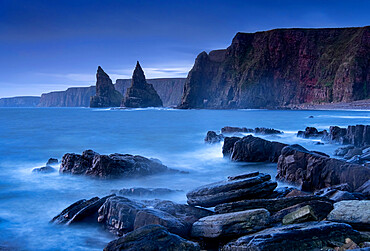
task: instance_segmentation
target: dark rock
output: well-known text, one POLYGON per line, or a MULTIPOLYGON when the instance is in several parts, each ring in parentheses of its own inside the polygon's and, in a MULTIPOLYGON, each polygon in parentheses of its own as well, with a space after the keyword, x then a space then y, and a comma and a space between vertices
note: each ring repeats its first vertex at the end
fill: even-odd
POLYGON ((318 220, 322 220, 326 218, 329 213, 333 210, 333 203, 327 200, 310 200, 312 201, 308 201, 297 204, 283 209, 277 212, 272 215, 271 220, 273 222, 281 222, 286 215, 295 211, 303 207, 307 206, 307 205, 311 207, 311 209, 318 220))
POLYGON ((317 196, 299 196, 295 197, 282 198, 268 199, 258 199, 244 200, 233 202, 228 203, 220 204, 215 207, 215 213, 225 213, 241 211, 260 208, 266 208, 270 213, 274 213, 286 208, 305 202, 310 202, 316 200, 320 200, 324 201, 327 199, 317 196))
POLYGON ((343 156, 347 154, 349 150, 354 148, 354 146, 350 145, 348 146, 339 147, 339 148, 335 150, 334 155, 339 156, 343 156))
POLYGON ((216 132, 212 131, 208 131, 207 134, 207 135, 204 140, 206 143, 210 143, 211 144, 221 142, 223 139, 224 138, 222 134, 218 135, 216 132))
POLYGON ((158 107, 162 107, 163 105, 162 101, 152 84, 147 83, 144 73, 138 61, 132 77, 131 87, 127 88, 126 94, 121 106, 126 107, 135 108, 158 107))
POLYGON ((253 133, 265 135, 280 134, 284 133, 280 131, 275 129, 270 128, 266 128, 262 127, 260 128, 258 127, 254 129, 247 128, 243 127, 243 128, 238 127, 234 127, 226 126, 221 129, 221 133, 229 134, 236 133, 253 133))
POLYGON ((297 136, 297 137, 308 138, 315 138, 322 137, 327 134, 327 132, 326 130, 322 131, 319 132, 315 127, 306 127, 305 131, 298 131, 297 136))
POLYGON ((225 137, 224 139, 224 143, 222 151, 224 157, 228 157, 232 154, 235 142, 236 142, 242 138, 236 137, 225 137))
POLYGON ((193 224, 191 235, 198 238, 209 238, 232 237, 236 237, 255 232, 259 231, 265 228, 269 225, 270 221, 270 214, 267 210, 263 209, 254 209, 245 211, 215 215, 202 218, 193 224))
POLYGON ((187 193, 188 203, 190 205, 196 205, 204 207, 212 207, 219 204, 224 203, 241 200, 244 199, 261 198, 271 195, 273 191, 276 187, 278 183, 270 181, 271 176, 267 174, 259 174, 258 172, 253 174, 250 176, 239 176, 239 178, 232 177, 227 180, 205 185, 195 189, 187 193))
POLYGON ((32 171, 32 172, 37 173, 49 173, 57 171, 52 167, 48 165, 43 167, 38 168, 34 168, 32 171))
POLYGON ((131 188, 127 189, 123 189, 116 191, 111 191, 118 194, 119 195, 124 196, 143 197, 152 197, 161 196, 174 193, 179 192, 179 190, 173 190, 166 188, 131 188))
POLYGON ((252 133, 253 131, 253 129, 251 129, 243 127, 244 128, 236 127, 226 126, 221 129, 221 133, 225 134, 240 133, 252 133))
POLYGON ((338 243, 345 243, 346 237, 356 241, 360 241, 360 233, 354 230, 347 224, 322 221, 324 222, 310 222, 290 225, 267 229, 261 231, 253 234, 242 237, 225 245, 222 249, 223 251, 240 250, 250 251, 261 250, 267 251, 284 250, 291 250, 300 251, 320 249, 327 246, 331 246, 333 242, 338 243))
POLYGON ((369 199, 370 199, 370 180, 368 180, 368 181, 364 183, 361 187, 357 188, 356 191, 357 192, 361 193, 369 199))
POLYGON ((104 251, 118 251, 116 250, 134 251, 138 250, 145 251, 161 250, 166 251, 201 251, 198 244, 184 239, 178 236, 167 231, 164 227, 157 225, 148 225, 129 233, 122 237, 109 243, 104 249, 104 251))
POLYGON ((282 223, 285 225, 289 224, 293 224, 300 223, 308 221, 315 221, 318 219, 310 205, 306 205, 284 216, 282 223))
POLYGON ((101 178, 107 178, 130 177, 150 175, 168 171, 174 171, 161 164, 160 162, 136 155, 122 154, 117 153, 108 155, 101 155, 91 150, 86 150, 81 155, 68 153, 63 156, 61 166, 59 172, 62 173, 67 173, 81 175, 86 175, 101 178))
POLYGON ((97 79, 96 84, 96 95, 91 97, 90 102, 90 107, 94 108, 113 107, 119 107, 123 98, 122 94, 115 90, 114 86, 111 79, 109 77, 103 70, 99 65, 96 76, 97 79))
POLYGON ((307 191, 315 191, 327 187, 344 183, 347 183, 352 189, 356 189, 368 180, 370 179, 370 168, 359 165, 353 164, 340 160, 317 154, 317 153, 308 151, 302 147, 292 146, 286 146, 281 152, 278 163, 278 169, 276 178, 279 180, 290 182, 301 186, 302 190, 307 191))
POLYGON ((316 191, 315 194, 319 196, 326 197, 335 202, 341 201, 344 200, 353 200, 360 199, 362 196, 359 197, 356 193, 352 193, 352 188, 347 184, 341 184, 335 186, 329 187, 316 191))
POLYGON ((313 118, 315 117, 311 115, 310 117, 309 115, 309 118, 313 118))
POLYGON ((118 196, 113 196, 115 197, 108 198, 98 211, 98 222, 103 224, 108 230, 115 234, 119 236, 134 230, 134 224, 137 213, 145 208, 144 204, 130 200, 124 197, 118 196))
POLYGON ((341 128, 337 126, 331 126, 329 130, 329 135, 324 139, 326 139, 331 142, 335 143, 346 144, 350 144, 358 147, 370 145, 370 125, 356 125, 354 126, 349 126, 346 128, 341 128))
POLYGON ((259 127, 255 128, 253 132, 257 134, 267 135, 278 134, 283 134, 283 132, 275 129, 269 128, 257 128, 259 127))
POLYGON ((370 200, 364 200, 360 201, 356 200, 344 200, 346 201, 341 201, 334 204, 334 208, 328 216, 328 220, 332 221, 341 222, 349 224, 355 228, 363 230, 368 231, 370 230, 370 200))
POLYGON ((277 188, 273 191, 273 193, 267 198, 280 198, 284 197, 288 194, 293 190, 295 189, 292 187, 279 187, 277 188))
POLYGON ((347 153, 343 156, 343 158, 348 160, 352 158, 357 155, 361 155, 362 153, 362 152, 361 148, 351 148, 353 149, 349 149, 347 153))
POLYGON ((305 192, 298 189, 292 189, 292 191, 290 191, 287 195, 286 193, 285 197, 291 197, 302 196, 306 196, 311 194, 306 192, 305 192))
POLYGON ((58 159, 54 158, 49 158, 49 159, 46 164, 48 166, 49 165, 58 164, 58 159))
POLYGON ((231 156, 231 160, 235 161, 250 162, 277 162, 282 149, 287 145, 282 143, 269 141, 249 135, 235 142, 231 156))

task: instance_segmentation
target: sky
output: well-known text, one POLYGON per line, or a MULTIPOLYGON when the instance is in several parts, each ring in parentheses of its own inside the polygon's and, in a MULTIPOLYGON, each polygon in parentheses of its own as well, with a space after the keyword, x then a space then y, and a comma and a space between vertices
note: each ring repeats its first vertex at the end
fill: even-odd
POLYGON ((74 86, 89 86, 95 84, 95 73, 99 65, 108 73, 114 82, 118 78, 130 78, 138 59, 148 78, 173 77, 186 77, 193 64, 196 57, 200 52, 228 47, 236 32, 253 32, 281 28, 356 27, 370 25, 370 1, 366 0, 339 1, 325 0, 320 1, 238 0, 191 1, 177 0, 128 0, 122 1, 96 0, 0 0, 0 97, 35 95, 55 90, 62 90, 74 86))

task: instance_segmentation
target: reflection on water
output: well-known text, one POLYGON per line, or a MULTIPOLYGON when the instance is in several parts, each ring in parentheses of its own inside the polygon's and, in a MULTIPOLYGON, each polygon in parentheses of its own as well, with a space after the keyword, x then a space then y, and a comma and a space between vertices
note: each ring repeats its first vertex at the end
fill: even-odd
POLYGON ((325 130, 331 125, 343 126, 367 123, 369 119, 369 111, 279 111, 257 110, 188 110, 156 109, 106 110, 74 108, 1 108, 0 113, 0 232, 0 245, 22 250, 100 250, 114 237, 104 231, 97 226, 78 226, 68 227, 49 224, 49 220, 70 204, 79 199, 107 195, 112 190, 134 187, 164 187, 183 191, 164 198, 186 203, 185 193, 195 187, 208 183, 224 179, 228 176, 251 171, 257 171, 269 173, 274 177, 276 173, 276 164, 266 163, 234 163, 222 158, 222 144, 208 145, 203 143, 207 130, 220 130, 223 126, 268 127, 285 131, 283 135, 264 137, 269 140, 279 141, 290 144, 297 143, 311 150, 321 151, 331 154, 337 146, 328 144, 315 146, 315 140, 300 139, 295 136, 296 130, 303 130, 307 126, 313 126, 325 130), (186 170, 188 174, 159 175, 137 179, 110 180, 99 180, 80 176, 60 175, 56 172, 49 174, 35 174, 30 171, 34 168, 42 166, 51 157, 61 158, 64 153, 69 152, 81 153, 84 149, 92 149, 102 154, 117 153, 128 153, 157 158, 171 168, 186 170))

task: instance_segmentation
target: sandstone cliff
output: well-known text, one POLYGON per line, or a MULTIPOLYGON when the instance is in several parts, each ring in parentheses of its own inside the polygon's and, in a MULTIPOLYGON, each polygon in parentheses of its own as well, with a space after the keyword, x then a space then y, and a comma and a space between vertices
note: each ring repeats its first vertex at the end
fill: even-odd
POLYGON ((94 85, 89 87, 77 87, 69 88, 65 91, 58 91, 47 93, 42 94, 39 105, 41 107, 89 107, 90 103, 90 97, 95 95, 96 91, 94 85))
POLYGON ((238 33, 234 38, 230 47, 224 50, 211 51, 208 55, 205 51, 198 56, 192 69, 189 73, 185 84, 183 97, 179 108, 276 108, 305 103, 338 102, 345 102, 364 99, 370 97, 370 26, 358 28, 299 29, 278 29, 269 31, 253 33, 238 33))
POLYGON ((123 101, 121 106, 126 107, 138 108, 153 107, 163 107, 163 102, 154 88, 153 85, 147 83, 144 73, 138 61, 137 63, 132 77, 131 85, 126 91, 125 97, 123 101))
POLYGON ((111 79, 110 78, 103 70, 99 65, 96 76, 97 79, 96 84, 96 92, 95 96, 92 96, 90 100, 90 107, 96 108, 103 107, 116 107, 120 106, 123 97, 122 94, 117 91, 116 91, 111 79))
POLYGON ((40 97, 28 96, 18 96, 20 97, 1 98, 0 99, 0 107, 35 107, 39 104, 40 100, 40 97))

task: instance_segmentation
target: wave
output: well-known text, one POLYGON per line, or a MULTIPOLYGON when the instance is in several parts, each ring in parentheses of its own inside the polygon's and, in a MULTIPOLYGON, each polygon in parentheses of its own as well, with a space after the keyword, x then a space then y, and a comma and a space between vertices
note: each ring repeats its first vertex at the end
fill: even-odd
POLYGON ((337 118, 352 119, 370 119, 370 116, 356 116, 340 115, 319 115, 316 117, 327 118, 337 118))

